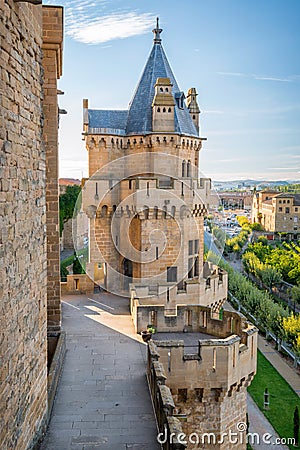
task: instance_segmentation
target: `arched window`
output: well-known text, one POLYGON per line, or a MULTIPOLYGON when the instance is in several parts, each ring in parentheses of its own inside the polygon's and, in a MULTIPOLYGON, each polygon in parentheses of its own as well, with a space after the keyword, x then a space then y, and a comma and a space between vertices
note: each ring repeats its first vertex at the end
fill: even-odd
POLYGON ((197 277, 199 276, 199 258, 198 255, 195 259, 194 268, 194 276, 197 277))
POLYGON ((157 109, 157 112, 161 112, 161 110, 159 106, 157 109))
POLYGON ((182 220, 185 216, 186 218, 186 205, 182 205, 180 208, 180 217, 182 220))
POLYGON ((166 218, 167 216, 167 206, 163 206, 162 218, 166 218))
POLYGON ((182 163, 182 177, 185 177, 185 169, 186 163, 185 159, 182 163))
POLYGON ((189 160, 187 164, 187 177, 190 177, 191 175, 191 161, 189 160))
POLYGON ((149 217, 149 207, 148 206, 144 206, 144 215, 145 219, 148 219, 149 217))
POLYGON ((107 205, 103 205, 101 209, 101 216, 104 217, 107 215, 107 211, 108 209, 107 205))
POLYGON ((165 91, 168 92, 168 87, 167 88, 166 86, 165 91))
POLYGON ((154 219, 158 219, 158 208, 159 207, 155 206, 153 211, 154 217, 154 219))
POLYGON ((160 92, 163 92, 163 89, 164 88, 160 87, 160 92))
POLYGON ((163 111, 164 114, 166 112, 166 108, 164 106, 163 111))
POLYGON ((171 113, 172 112, 171 108, 168 108, 168 112, 171 113))
POLYGON ((173 218, 175 217, 176 209, 175 205, 174 207, 173 205, 171 209, 171 214, 173 218))

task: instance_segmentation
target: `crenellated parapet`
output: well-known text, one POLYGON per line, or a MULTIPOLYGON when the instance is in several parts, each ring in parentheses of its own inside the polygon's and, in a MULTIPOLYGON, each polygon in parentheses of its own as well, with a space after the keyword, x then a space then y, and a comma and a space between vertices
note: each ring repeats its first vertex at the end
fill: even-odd
POLYGON ((210 190, 210 179, 196 179, 192 178, 188 179, 181 178, 177 179, 170 177, 132 177, 129 179, 108 178, 99 176, 95 176, 87 182, 83 188, 83 204, 86 212, 90 206, 96 207, 99 217, 104 217, 102 209, 106 208, 106 214, 111 215, 115 213, 120 216, 140 214, 140 219, 153 218, 157 218, 157 213, 163 218, 178 217, 178 219, 183 219, 191 216, 195 217, 204 216, 207 212, 207 207, 206 203, 209 199, 208 197, 210 190), (150 214, 144 214, 147 209, 150 214))
POLYGON ((208 317, 218 318, 223 312, 222 307, 227 297, 227 288, 228 276, 227 272, 212 264, 205 263, 198 277, 193 279, 187 279, 175 285, 164 283, 159 283, 155 285, 148 285, 144 283, 132 283, 130 287, 131 297, 131 312, 137 332, 139 332, 145 328, 149 322, 149 317, 155 315, 155 325, 159 331, 165 332, 173 330, 178 332, 186 330, 191 331, 198 331, 201 327, 201 323, 205 324, 208 317))
MULTIPOLYGON (((199 448, 208 449, 212 448, 221 450, 236 449, 242 450, 246 449, 245 429, 238 429, 238 424, 246 422, 246 389, 252 380, 256 370, 256 351, 257 329, 248 323, 244 317, 238 314, 226 311, 225 323, 234 320, 236 328, 235 333, 227 332, 228 336, 224 337, 226 326, 214 327, 210 318, 206 323, 205 332, 200 333, 192 333, 178 335, 179 339, 175 338, 166 340, 166 334, 154 336, 155 340, 148 343, 148 379, 160 430, 166 432, 166 418, 163 414, 158 392, 162 384, 165 390, 170 389, 174 406, 171 411, 182 427, 188 449, 195 448, 192 444, 197 438, 204 445, 199 448), (223 433, 240 433, 238 444, 228 441, 228 434, 222 439, 223 433), (209 434, 216 441, 208 441, 204 439, 209 434), (189 441, 189 436, 193 436, 193 440, 189 441)), ((168 404, 173 404, 169 397, 168 404)))

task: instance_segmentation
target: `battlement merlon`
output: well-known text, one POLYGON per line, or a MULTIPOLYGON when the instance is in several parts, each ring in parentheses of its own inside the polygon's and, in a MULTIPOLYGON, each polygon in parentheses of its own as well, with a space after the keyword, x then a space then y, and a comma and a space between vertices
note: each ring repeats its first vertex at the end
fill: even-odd
POLYGON ((221 389, 224 395, 230 395, 234 389, 239 390, 241 386, 246 387, 250 384, 256 372, 257 329, 253 326, 248 324, 246 328, 241 332, 242 336, 233 334, 223 339, 214 336, 210 339, 203 339, 195 340, 195 353, 191 353, 191 348, 185 345, 184 340, 154 341, 148 349, 148 367, 151 367, 152 361, 159 361, 162 365, 167 376, 167 383, 170 388, 187 387, 191 389, 201 387, 205 389, 221 389), (188 380, 188 386, 184 386, 185 382, 182 380, 188 380))
POLYGON ((84 132, 82 133, 83 139, 86 143, 87 150, 90 151, 95 148, 100 149, 121 149, 126 150, 147 149, 152 151, 159 147, 167 146, 185 149, 192 149, 200 151, 202 147, 202 142, 207 140, 207 137, 191 136, 174 132, 164 131, 158 131, 126 135, 122 129, 107 127, 89 127, 88 122, 88 110, 84 110, 84 132))
POLYGON ((188 178, 190 179, 168 177, 168 179, 157 176, 151 177, 131 177, 128 179, 123 179, 95 174, 84 186, 82 192, 84 209, 86 213, 90 207, 95 207, 100 213, 102 206, 107 206, 107 214, 112 215, 116 209, 121 218, 123 214, 132 216, 141 213, 139 218, 143 219, 145 207, 149 212, 146 217, 150 217, 157 214, 156 207, 160 212, 165 211, 169 217, 173 217, 176 210, 176 216, 182 219, 188 215, 198 216, 206 214, 211 200, 211 180, 208 178, 188 178), (118 209, 118 205, 122 202, 121 206, 118 209))

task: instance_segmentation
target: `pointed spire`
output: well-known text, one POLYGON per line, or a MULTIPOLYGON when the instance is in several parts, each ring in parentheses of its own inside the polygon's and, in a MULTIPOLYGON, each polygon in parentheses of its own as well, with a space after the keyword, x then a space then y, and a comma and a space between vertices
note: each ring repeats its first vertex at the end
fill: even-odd
POLYGON ((160 44, 162 40, 161 39, 160 34, 163 30, 159 28, 159 19, 157 16, 156 27, 156 28, 151 31, 154 33, 154 43, 156 44, 160 44))

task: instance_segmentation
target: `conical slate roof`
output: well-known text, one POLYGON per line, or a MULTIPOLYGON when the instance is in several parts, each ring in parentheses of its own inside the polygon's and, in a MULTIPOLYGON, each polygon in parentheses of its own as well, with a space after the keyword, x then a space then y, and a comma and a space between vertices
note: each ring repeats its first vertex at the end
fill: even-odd
POLYGON ((128 112, 122 111, 89 110, 89 127, 96 129, 102 128, 117 129, 127 135, 152 133, 152 102, 154 97, 156 78, 169 78, 173 86, 172 91, 175 101, 175 109, 174 113, 175 127, 175 133, 193 136, 198 136, 196 128, 191 118, 184 101, 184 93, 180 91, 177 83, 162 46, 160 36, 161 30, 157 23, 157 27, 153 31, 155 35, 154 44, 141 77, 129 106, 128 112), (109 123, 113 118, 113 123, 109 123))

